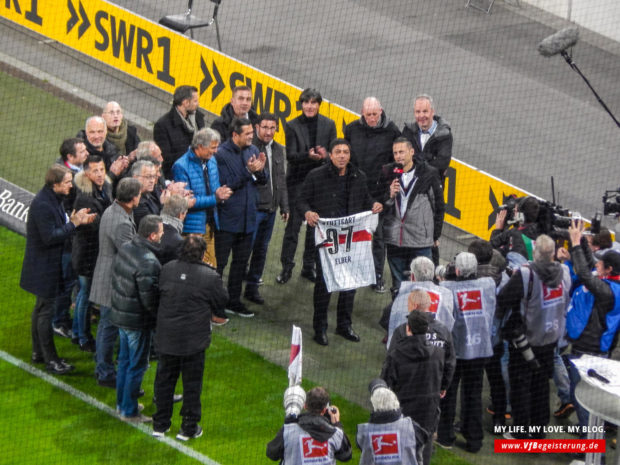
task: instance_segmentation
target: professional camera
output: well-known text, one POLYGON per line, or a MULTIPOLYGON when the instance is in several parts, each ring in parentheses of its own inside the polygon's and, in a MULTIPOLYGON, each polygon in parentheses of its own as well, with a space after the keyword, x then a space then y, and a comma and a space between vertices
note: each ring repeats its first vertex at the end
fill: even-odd
POLYGON ((616 190, 607 190, 604 195, 602 199, 604 207, 603 212, 604 215, 611 215, 620 213, 620 187, 616 190))
POLYGON ((516 335, 510 341, 514 348, 518 350, 522 355, 525 360, 531 369, 535 370, 540 368, 540 365, 534 354, 532 349, 524 333, 520 334, 516 335))
POLYGON ((506 224, 513 224, 516 222, 515 217, 515 207, 517 204, 519 199, 514 193, 505 198, 505 203, 496 208, 496 213, 498 213, 505 210, 507 212, 506 217, 506 224))

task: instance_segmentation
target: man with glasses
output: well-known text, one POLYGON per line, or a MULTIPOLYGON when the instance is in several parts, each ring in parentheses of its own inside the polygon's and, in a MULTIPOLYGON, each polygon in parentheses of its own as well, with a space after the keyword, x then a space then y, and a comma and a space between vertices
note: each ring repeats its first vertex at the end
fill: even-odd
POLYGON ((262 282, 261 277, 264 269, 269 243, 272 235, 277 209, 280 208, 280 215, 283 221, 287 221, 289 217, 289 209, 285 173, 285 159, 283 147, 273 140, 278 127, 278 121, 277 116, 271 113, 263 113, 258 117, 258 122, 255 126, 255 133, 253 143, 266 156, 265 173, 268 177, 267 183, 263 185, 257 185, 258 195, 258 205, 256 229, 254 233, 252 254, 248 272, 246 277, 245 298, 260 305, 264 304, 264 300, 257 289, 262 282))
POLYGON ((160 200, 154 193, 154 189, 158 178, 154 164, 148 161, 137 161, 132 167, 131 173, 132 177, 138 179, 141 184, 141 196, 140 201, 133 213, 136 226, 138 228, 142 219, 149 214, 159 215, 162 207, 160 200))
POLYGON ((131 155, 137 148, 140 141, 136 127, 128 124, 124 118, 123 111, 119 104, 114 101, 109 101, 103 109, 102 116, 105 121, 107 128, 106 140, 114 145, 120 155, 131 155))

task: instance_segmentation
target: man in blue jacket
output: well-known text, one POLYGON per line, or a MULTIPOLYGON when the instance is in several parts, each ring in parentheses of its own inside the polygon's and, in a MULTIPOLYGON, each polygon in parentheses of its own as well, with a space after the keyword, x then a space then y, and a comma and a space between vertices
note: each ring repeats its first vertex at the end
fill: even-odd
MULTIPOLYGON (((219 226, 218 208, 217 204, 226 201, 232 194, 232 190, 225 185, 220 185, 220 180, 216 158, 212 157, 218 149, 220 138, 218 132, 210 128, 203 128, 195 133, 189 150, 175 162, 172 168, 174 182, 186 182, 186 189, 191 190, 196 200, 195 205, 189 209, 184 222, 183 234, 194 234, 203 236, 207 245, 207 249, 202 261, 214 268, 217 267, 214 235, 219 226)), ((215 309, 212 318, 213 323, 220 325, 227 322, 225 315, 221 310, 215 309)))
POLYGON ((215 155, 221 183, 232 189, 233 193, 228 200, 219 206, 219 228, 215 233, 215 249, 218 273, 222 275, 232 251, 232 260, 228 280, 229 301, 226 311, 244 317, 253 317, 254 313, 247 309, 240 299, 243 279, 252 246, 252 238, 256 225, 258 193, 256 185, 266 183, 267 179, 263 169, 267 158, 252 143, 254 132, 251 121, 246 118, 232 120, 231 126, 232 131, 231 138, 222 144, 215 155))

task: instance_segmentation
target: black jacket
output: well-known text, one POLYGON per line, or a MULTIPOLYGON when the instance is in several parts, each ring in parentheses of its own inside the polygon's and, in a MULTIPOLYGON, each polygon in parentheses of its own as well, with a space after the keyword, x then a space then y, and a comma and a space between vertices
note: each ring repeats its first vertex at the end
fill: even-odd
POLYGON ((422 150, 420 146, 419 133, 419 127, 417 123, 406 123, 401 134, 412 142, 415 154, 416 161, 420 160, 425 161, 436 168, 442 177, 444 177, 452 157, 453 137, 449 123, 440 116, 435 115, 433 120, 437 121, 437 127, 434 133, 430 137, 422 150))
POLYGON ((388 119, 384 111, 379 124, 375 127, 371 127, 367 125, 363 117, 347 125, 344 130, 344 136, 351 145, 351 163, 356 166, 366 174, 371 195, 376 198, 378 197, 377 188, 377 181, 381 172, 382 166, 390 163, 393 159, 393 141, 402 134, 394 122, 388 119))
POLYGON ((94 213, 98 215, 93 223, 79 226, 76 230, 76 234, 73 239, 72 250, 72 264, 75 271, 78 275, 92 278, 97 258, 99 247, 99 224, 104 211, 112 204, 112 187, 109 182, 105 181, 102 191, 99 191, 83 172, 76 175, 74 181, 77 191, 77 196, 73 208, 77 211, 83 208, 90 208, 90 213, 94 213))
POLYGON ((133 212, 134 220, 136 227, 137 231, 140 223, 144 217, 151 214, 155 215, 159 215, 161 211, 162 206, 158 197, 154 189, 154 192, 143 193, 140 198, 140 201, 138 206, 134 208, 133 212))
POLYGON ((427 313, 427 328, 412 328, 412 336, 406 336, 406 324, 399 326, 394 332, 382 370, 381 377, 398 397, 404 415, 409 416, 427 430, 436 420, 440 399, 440 391, 447 389, 451 382, 456 365, 455 352, 453 347, 451 334, 446 327, 435 319, 432 314, 427 313))
POLYGON ((106 139, 103 144, 102 151, 97 150, 88 140, 84 130, 80 130, 77 134, 76 137, 83 140, 89 155, 96 155, 102 157, 106 168, 106 172, 109 172, 109 168, 112 163, 119 155, 118 151, 115 145, 106 139))
MULTIPOLYGON (((311 160, 308 156, 310 147, 310 135, 308 129, 307 119, 303 114, 287 123, 285 127, 286 145, 286 154, 288 162, 287 181, 287 186, 290 188, 301 185, 308 173, 313 169, 321 166, 324 162, 311 160)), ((334 121, 319 114, 317 124, 316 141, 315 146, 321 146, 328 150, 330 144, 337 136, 336 127, 334 121)))
POLYGON ((588 265, 586 259, 582 246, 576 246, 571 249, 571 257, 573 264, 574 271, 577 275, 585 287, 593 294, 595 298, 593 308, 586 326, 578 339, 572 341, 572 348, 573 352, 585 352, 595 354, 601 353, 600 342, 602 336, 607 327, 605 320, 606 314, 614 308, 615 302, 614 294, 610 287, 610 285, 591 273, 591 269, 588 265))
MULTIPOLYGON (((283 147, 274 141, 271 143, 272 165, 269 177, 264 185, 257 185, 258 195, 258 210, 265 211, 273 212, 280 208, 280 213, 288 213, 289 209, 288 196, 286 183, 285 158, 283 147)), ((260 152, 266 153, 265 144, 255 136, 253 143, 260 152)), ((265 172, 269 168, 268 161, 265 164, 265 172)))
POLYGON ((501 252, 505 256, 510 252, 518 253, 528 260, 529 260, 527 249, 524 241, 521 235, 525 235, 533 241, 542 233, 538 224, 536 223, 531 223, 520 227, 513 227, 503 230, 494 229, 491 234, 490 242, 493 247, 501 252))
MULTIPOLYGON (((165 114, 154 124, 153 135, 155 141, 160 148, 164 159, 162 167, 165 179, 172 179, 171 169, 175 161, 186 152, 191 144, 193 138, 194 132, 189 131, 174 105, 169 112, 165 114)), ((204 117, 200 110, 196 110, 195 117, 197 130, 201 129, 205 126, 204 117)))
POLYGON ((113 324, 124 329, 137 330, 153 328, 159 299, 159 277, 161 266, 154 252, 158 247, 141 236, 137 235, 132 240, 121 247, 114 259, 112 281, 112 292, 111 296, 112 306, 110 317, 113 324))
POLYGON ((211 314, 217 309, 223 309, 228 300, 228 294, 220 277, 215 270, 203 263, 191 263, 179 260, 173 260, 163 267, 159 278, 160 297, 157 320, 155 340, 158 351, 163 354, 181 356, 191 355, 206 349, 210 345, 211 337, 211 314))
MULTIPOLYGON (((121 151, 116 147, 120 154, 124 152, 125 155, 129 155, 133 150, 137 149, 140 142, 140 139, 137 133, 137 128, 132 125, 127 124, 127 134, 124 146, 124 151, 121 151)), ((106 138, 106 142, 107 141, 113 144, 112 140, 106 138)), ((109 131, 108 134, 109 137, 109 131)))
MULTIPOLYGON (((234 111, 231 104, 229 103, 222 108, 220 116, 211 123, 211 128, 216 130, 220 135, 222 143, 231 138, 232 128, 232 122, 235 118, 234 111)), ((248 116, 253 126, 258 123, 258 118, 259 116, 253 108, 249 109, 248 116)))
POLYGON ((322 166, 311 171, 304 181, 297 204, 297 211, 304 218, 306 211, 313 211, 323 218, 333 218, 356 214, 364 211, 371 210, 373 201, 368 191, 365 174, 349 163, 344 176, 346 192, 344 199, 337 199, 341 194, 340 181, 336 167, 329 161, 322 166), (339 209, 340 200, 346 207, 344 212, 339 209))
POLYGON ((26 245, 20 282, 20 286, 26 291, 43 298, 52 298, 58 295, 62 278, 62 257, 65 241, 73 235, 75 230, 74 224, 67 221, 66 214, 62 204, 62 196, 58 196, 51 188, 45 186, 37 194, 32 201, 29 208, 26 227, 26 245))
POLYGON ((156 254, 162 266, 169 262, 178 258, 183 239, 181 232, 171 224, 164 221, 163 226, 163 230, 164 232, 156 254))

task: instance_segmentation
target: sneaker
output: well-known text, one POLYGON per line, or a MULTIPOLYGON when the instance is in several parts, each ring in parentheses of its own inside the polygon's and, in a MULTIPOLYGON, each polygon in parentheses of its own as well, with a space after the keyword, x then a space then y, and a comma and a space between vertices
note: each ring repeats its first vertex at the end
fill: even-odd
POLYGON ((191 435, 185 433, 181 427, 180 432, 176 435, 176 439, 183 441, 188 441, 189 439, 193 439, 201 437, 203 433, 203 431, 200 425, 196 425, 196 431, 191 435))
POLYGON ((382 278, 377 278, 376 283, 377 284, 372 285, 372 288, 376 293, 383 294, 387 292, 384 282, 382 278))
POLYGON ((240 302, 231 306, 231 308, 227 308, 226 307, 225 312, 231 314, 235 314, 242 317, 249 318, 254 317, 254 312, 251 311, 246 308, 244 304, 240 302))
POLYGON ((445 443, 439 440, 439 439, 435 439, 437 440, 434 440, 434 443, 441 448, 447 450, 451 450, 453 446, 453 444, 451 443, 445 443))
POLYGON ((138 414, 134 416, 128 417, 121 415, 120 417, 122 421, 125 421, 131 423, 148 423, 152 422, 152 417, 144 415, 145 414, 139 413, 138 414))
POLYGON ((53 326, 53 330, 55 334, 62 337, 71 339, 73 335, 71 329, 61 325, 62 326, 53 326))
POLYGON ((557 418, 567 418, 571 413, 575 411, 575 406, 571 403, 564 403, 552 414, 557 418))
POLYGON ((228 318, 224 318, 213 315, 212 314, 211 321, 212 325, 217 326, 222 326, 228 323, 229 321, 229 319, 228 318))
POLYGON ((161 438, 165 436, 165 434, 169 432, 170 430, 170 428, 169 428, 164 431, 160 431, 154 430, 152 432, 152 436, 154 437, 161 438))

